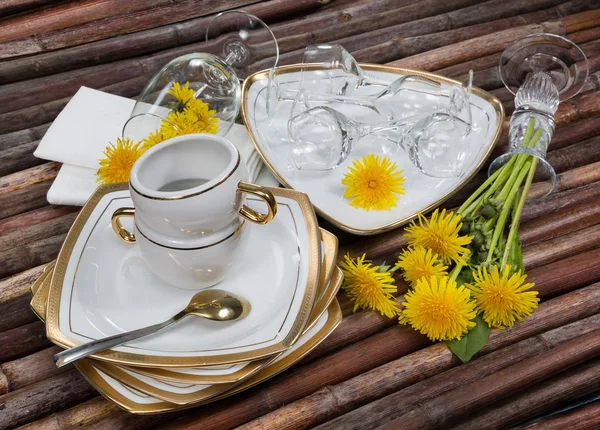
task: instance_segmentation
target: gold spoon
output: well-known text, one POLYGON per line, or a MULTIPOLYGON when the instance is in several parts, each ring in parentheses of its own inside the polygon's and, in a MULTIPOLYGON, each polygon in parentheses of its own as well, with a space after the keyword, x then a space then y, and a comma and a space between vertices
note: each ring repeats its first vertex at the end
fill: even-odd
POLYGON ((216 321, 232 321, 245 317, 251 309, 250 303, 245 299, 223 290, 214 289, 197 292, 192 298, 186 308, 168 320, 158 324, 100 339, 71 348, 57 354, 52 358, 57 367, 61 367, 67 364, 90 355, 154 333, 165 328, 189 315, 194 315, 216 321))

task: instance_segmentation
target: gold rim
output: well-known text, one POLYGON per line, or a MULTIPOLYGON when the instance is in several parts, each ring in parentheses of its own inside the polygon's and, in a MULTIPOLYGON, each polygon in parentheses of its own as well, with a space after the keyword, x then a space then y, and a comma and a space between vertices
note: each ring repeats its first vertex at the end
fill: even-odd
MULTIPOLYGON (((502 103, 493 95, 477 87, 472 87, 472 92, 492 105, 496 113, 496 127, 491 143, 482 158, 469 175, 464 177, 459 183, 441 198, 422 209, 420 212, 425 213, 437 207, 457 192, 477 174, 491 154, 498 141, 502 131, 502 126, 505 115, 502 103)), ((262 70, 247 77, 242 86, 242 100, 241 113, 245 126, 254 145, 262 160, 279 182, 287 188, 294 189, 278 172, 262 151, 257 139, 252 130, 248 116, 248 93, 250 88, 255 82, 268 77, 269 70, 262 70)), ((391 223, 372 229, 360 229, 349 226, 332 217, 319 208, 315 206, 316 212, 325 219, 341 229, 357 235, 372 235, 382 233, 399 227, 409 222, 416 217, 416 214, 399 219, 391 223)), ((366 64, 360 63, 361 67, 367 71, 383 72, 403 75, 410 74, 427 78, 443 84, 462 84, 455 80, 431 73, 416 70, 372 64, 366 64)), ((277 67, 277 74, 283 74, 301 71, 302 64, 277 67)), ((307 66, 307 69, 318 69, 319 65, 307 66)))
POLYGON ((139 191, 130 183, 129 184, 132 191, 141 196, 148 199, 155 200, 180 200, 189 198, 197 196, 205 193, 215 188, 223 183, 232 176, 239 166, 241 158, 238 150, 238 156, 237 161, 235 165, 231 171, 224 177, 214 184, 208 188, 199 191, 194 193, 182 196, 162 197, 151 196, 144 194, 139 191))
POLYGON ((305 344, 284 358, 264 368, 253 376, 226 392, 205 401, 183 405, 179 405, 167 402, 162 402, 151 404, 138 404, 125 397, 108 384, 96 370, 92 364, 92 360, 86 359, 79 360, 75 365, 85 378, 105 397, 113 401, 128 412, 139 414, 150 414, 185 409, 219 400, 250 388, 271 378, 284 371, 302 359, 332 333, 342 320, 342 313, 338 301, 334 300, 328 309, 328 316, 325 325, 305 344))
MULTIPOLYGON (((285 350, 296 342, 308 322, 320 278, 321 254, 320 237, 315 212, 307 196, 301 192, 280 188, 272 188, 271 190, 275 196, 288 198, 297 202, 302 212, 306 225, 308 236, 308 256, 307 254, 308 272, 307 283, 298 313, 290 330, 286 337, 276 344, 251 351, 211 356, 197 356, 181 357, 159 356, 111 351, 105 351, 92 356, 96 359, 119 364, 146 367, 198 367, 243 362, 269 357, 285 350)), ((81 343, 61 333, 59 325, 60 301, 65 274, 76 241, 94 209, 102 198, 110 193, 129 189, 127 183, 100 185, 80 212, 68 234, 58 256, 51 283, 47 308, 46 335, 54 343, 64 348, 71 348, 81 343)))

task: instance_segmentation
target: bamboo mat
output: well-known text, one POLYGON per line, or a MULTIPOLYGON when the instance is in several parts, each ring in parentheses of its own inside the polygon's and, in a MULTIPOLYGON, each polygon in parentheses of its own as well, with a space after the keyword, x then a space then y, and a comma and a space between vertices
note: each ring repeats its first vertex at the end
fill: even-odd
MULTIPOLYGON (((581 399, 595 399, 600 391, 600 113, 600 0, 366 0, 226 0, 218 1, 166 0, 118 1, 1 0, 0 5, 0 429, 22 426, 29 429, 138 429, 142 428, 261 429, 318 428, 322 429, 419 428, 520 428, 581 429, 600 427, 600 401, 569 407, 581 399), (513 97, 501 84, 497 66, 501 51, 515 39, 537 31, 564 35, 580 45, 590 60, 590 79, 583 92, 558 108, 557 129, 547 157, 560 176, 556 191, 550 197, 527 204, 523 210, 521 233, 526 268, 543 301, 533 316, 509 330, 493 331, 488 345, 468 365, 461 365, 443 345, 431 345, 426 338, 374 312, 355 313, 342 293, 338 295, 345 316, 337 331, 298 365, 260 386, 214 404, 180 412, 151 416, 132 416, 100 396, 71 365, 57 370, 50 357, 59 350, 46 339, 43 325, 29 308, 29 286, 56 255, 79 208, 48 205, 45 195, 60 166, 34 158, 32 154, 49 125, 81 84, 131 98, 137 96, 152 74, 171 59, 185 53, 212 50, 202 40, 209 20, 219 11, 242 8, 268 22, 280 42, 280 65, 300 62, 304 45, 317 42, 341 43, 361 62, 383 63, 431 71, 460 80, 473 68, 476 84, 502 99, 508 115, 514 110, 513 97)), ((398 230, 372 237, 355 237, 320 222, 340 238, 340 255, 365 253, 377 262, 394 260, 405 242, 398 230)), ((485 178, 485 168, 464 189, 444 204, 449 208, 458 206, 485 178)), ((505 133, 492 157, 506 150, 505 133)), ((264 58, 255 69, 265 68, 272 59, 264 58)), ((407 286, 397 278, 400 294, 407 286)))

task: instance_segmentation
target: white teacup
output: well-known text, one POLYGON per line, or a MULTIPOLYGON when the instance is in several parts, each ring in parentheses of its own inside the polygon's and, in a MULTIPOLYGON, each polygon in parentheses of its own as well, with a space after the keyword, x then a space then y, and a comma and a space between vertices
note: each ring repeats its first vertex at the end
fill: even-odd
POLYGON ((112 217, 113 230, 125 242, 138 244, 142 256, 154 273, 170 284, 187 289, 197 289, 211 286, 221 281, 235 265, 244 251, 249 226, 248 221, 259 224, 266 224, 272 220, 277 210, 276 200, 268 188, 244 182, 248 175, 245 165, 234 145, 223 137, 203 134, 176 137, 153 147, 140 157, 134 165, 130 177, 130 189, 135 208, 121 208, 116 210, 112 217), (266 203, 268 210, 266 214, 261 214, 245 205, 245 193, 259 197, 266 203), (134 217, 135 231, 130 233, 121 223, 121 217, 134 217))
POLYGON ((209 134, 190 134, 173 138, 151 148, 138 159, 132 168, 130 176, 130 189, 137 216, 149 227, 157 233, 170 237, 188 238, 193 237, 204 237, 214 234, 231 225, 241 216, 255 223, 264 224, 272 219, 276 211, 276 202, 271 193, 263 187, 247 183, 248 172, 244 161, 233 144, 223 137, 209 134), (267 205, 268 212, 264 214, 257 213, 244 205, 244 196, 247 192, 264 200, 267 205))
MULTIPOLYGON (((135 231, 134 240, 139 248, 142 256, 151 270, 168 284, 181 288, 195 290, 212 286, 223 280, 239 262, 245 250, 251 226, 247 221, 242 219, 227 229, 223 229, 222 237, 211 238, 216 242, 210 242, 203 238, 168 238, 149 229, 141 219, 134 219, 135 231)), ((125 216, 133 216, 134 212, 129 208, 122 208, 117 210, 113 216, 113 228, 119 232, 123 232, 122 227, 115 221, 125 216)))

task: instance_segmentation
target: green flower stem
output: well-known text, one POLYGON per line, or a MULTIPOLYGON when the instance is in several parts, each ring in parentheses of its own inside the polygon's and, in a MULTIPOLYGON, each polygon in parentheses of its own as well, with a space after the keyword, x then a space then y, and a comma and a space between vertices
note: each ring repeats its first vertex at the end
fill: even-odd
POLYGON ((476 192, 483 191, 488 184, 492 183, 490 188, 481 196, 470 204, 471 205, 462 211, 462 205, 458 212, 463 216, 467 216, 471 213, 477 212, 487 198, 494 193, 496 189, 504 183, 510 174, 511 169, 514 163, 514 157, 511 157, 508 163, 499 168, 493 175, 488 178, 476 192))
MULTIPOLYGON (((480 194, 484 192, 487 187, 493 182, 495 181, 498 176, 502 173, 502 169, 498 169, 465 201, 457 211, 458 214, 465 215, 469 212, 464 213, 467 208, 471 205, 480 194)), ((479 199, 476 200, 479 201, 479 199)))
MULTIPOLYGON (((461 263, 457 263, 455 267, 452 271, 450 275, 450 279, 454 281, 456 281, 457 278, 459 274, 464 266, 465 265, 461 263)), ((470 255, 465 255, 464 258, 468 260, 470 257, 470 255)))
POLYGON ((508 195, 504 200, 504 204, 494 231, 486 262, 490 262, 497 244, 505 225, 508 214, 515 196, 518 191, 522 181, 529 172, 531 166, 531 162, 527 161, 523 169, 520 170, 518 176, 512 185, 512 187, 508 195))
POLYGON ((526 200, 527 194, 531 186, 537 165, 538 159, 534 157, 533 158, 526 182, 522 191, 518 204, 513 212, 513 221, 511 225, 501 263, 501 267, 505 267, 508 260, 509 253, 517 230, 518 232, 520 216, 526 200))

